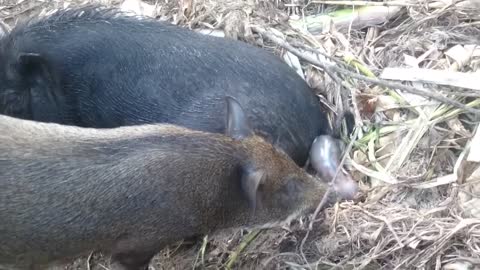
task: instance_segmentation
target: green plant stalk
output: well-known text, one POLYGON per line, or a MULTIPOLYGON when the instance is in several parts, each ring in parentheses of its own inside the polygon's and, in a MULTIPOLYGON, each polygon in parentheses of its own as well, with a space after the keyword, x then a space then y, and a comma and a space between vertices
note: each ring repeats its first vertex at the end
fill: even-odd
MULTIPOLYGON (((350 55, 346 55, 345 57, 344 55, 344 61, 358 70, 364 75, 371 78, 376 78, 375 74, 367 67, 365 66, 359 61, 354 57, 350 55)), ((387 93, 397 101, 400 105, 404 104, 408 103, 403 99, 404 98, 394 91, 388 88, 386 88, 387 93)))
POLYGON ((245 248, 257 237, 262 230, 258 229, 259 230, 254 230, 249 233, 240 244, 237 249, 237 250, 230 254, 230 255, 227 261, 226 268, 226 269, 230 270, 238 258, 238 257, 245 248))

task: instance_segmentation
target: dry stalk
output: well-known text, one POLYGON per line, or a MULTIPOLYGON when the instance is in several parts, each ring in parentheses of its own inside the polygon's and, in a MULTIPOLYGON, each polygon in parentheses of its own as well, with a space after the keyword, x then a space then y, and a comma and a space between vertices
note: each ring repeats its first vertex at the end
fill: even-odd
POLYGON ((273 33, 269 32, 263 28, 256 26, 252 26, 252 29, 256 32, 267 38, 278 45, 288 50, 293 54, 325 70, 330 70, 361 80, 394 89, 399 89, 407 92, 426 97, 431 98, 476 115, 480 115, 480 110, 471 108, 459 102, 436 93, 434 93, 418 88, 406 86, 398 83, 392 83, 387 81, 374 78, 370 78, 335 66, 329 63, 323 63, 316 59, 308 55, 302 53, 283 40, 275 36, 273 33))
POLYGON ((415 3, 408 3, 397 1, 380 2, 364 1, 347 1, 337 0, 339 1, 333 0, 312 0, 311 3, 318 4, 340 5, 359 6, 397 6, 408 7, 421 6, 421 4, 415 3))

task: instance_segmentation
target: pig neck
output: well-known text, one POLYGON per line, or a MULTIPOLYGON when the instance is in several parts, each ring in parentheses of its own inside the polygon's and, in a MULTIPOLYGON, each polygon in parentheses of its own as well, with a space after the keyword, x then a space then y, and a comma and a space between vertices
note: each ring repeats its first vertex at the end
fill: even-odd
MULTIPOLYGON (((286 207, 279 204, 278 200, 274 199, 277 191, 273 188, 264 194, 266 200, 256 208, 252 209, 246 202, 245 198, 239 194, 239 186, 240 176, 235 174, 227 181, 229 189, 219 202, 223 204, 210 223, 210 228, 214 227, 219 229, 244 227, 245 228, 264 228, 281 226, 288 223, 293 219, 299 216, 315 209, 325 193, 328 187, 324 182, 308 174, 292 162, 287 163, 286 153, 283 158, 279 158, 280 153, 270 154, 272 150, 260 137, 253 137, 241 142, 234 141, 233 143, 238 151, 237 158, 234 162, 244 165, 253 162, 265 170, 270 178, 277 178, 276 182, 287 175, 296 174, 298 178, 303 180, 305 189, 300 191, 297 197, 289 199, 286 207)), ((328 199, 330 205, 335 199, 335 194, 331 193, 328 199)))

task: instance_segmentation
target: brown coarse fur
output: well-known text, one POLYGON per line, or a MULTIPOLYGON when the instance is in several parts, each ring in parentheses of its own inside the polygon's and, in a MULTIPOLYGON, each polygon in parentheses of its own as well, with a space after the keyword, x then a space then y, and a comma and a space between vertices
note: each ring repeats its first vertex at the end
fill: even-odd
POLYGON ((185 238, 211 232, 219 229, 248 226, 271 226, 316 207, 328 187, 302 170, 283 152, 251 133, 240 105, 230 98, 226 135, 201 132, 165 124, 122 127, 111 129, 93 129, 42 123, 0 116, 0 234, 2 238, 0 249, 0 263, 18 269, 38 269, 52 262, 77 256, 93 249, 112 253, 112 269, 146 269, 152 256, 166 245, 185 238))

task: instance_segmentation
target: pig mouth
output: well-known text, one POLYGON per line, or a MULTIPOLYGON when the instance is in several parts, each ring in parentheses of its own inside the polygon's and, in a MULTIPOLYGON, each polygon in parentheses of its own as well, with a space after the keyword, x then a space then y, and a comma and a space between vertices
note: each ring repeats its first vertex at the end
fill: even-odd
POLYGON ((327 169, 317 173, 314 177, 319 181, 325 183, 331 188, 333 187, 333 191, 339 199, 344 200, 353 200, 357 193, 359 189, 358 184, 348 172, 344 168, 340 168, 340 170, 335 178, 336 169, 327 169))
POLYGON ((359 189, 358 184, 351 176, 351 175, 342 169, 339 173, 335 180, 333 184, 334 189, 340 199, 345 200, 353 200, 358 192, 359 189))

